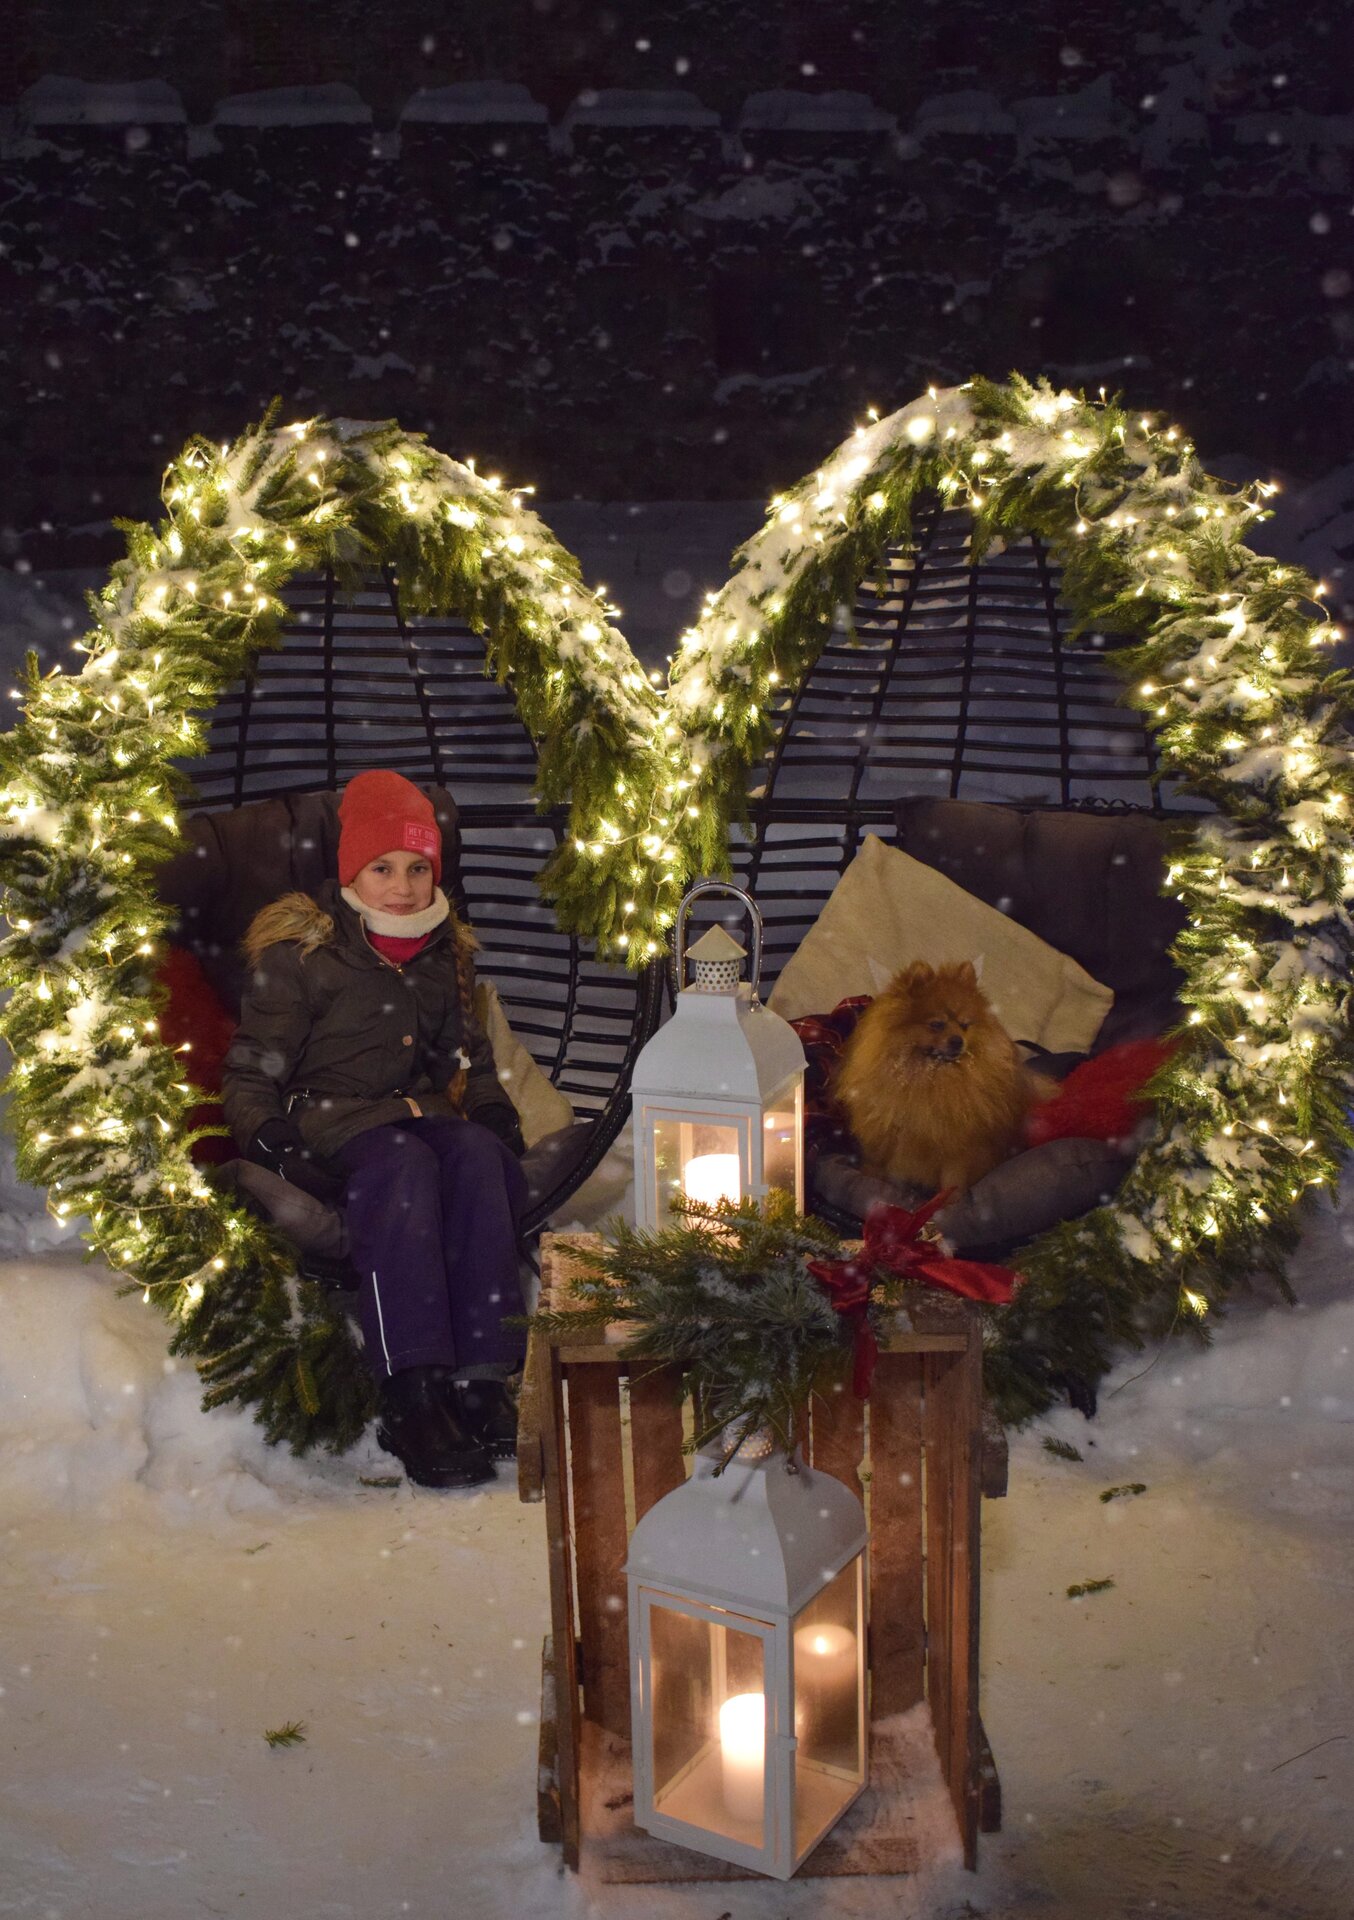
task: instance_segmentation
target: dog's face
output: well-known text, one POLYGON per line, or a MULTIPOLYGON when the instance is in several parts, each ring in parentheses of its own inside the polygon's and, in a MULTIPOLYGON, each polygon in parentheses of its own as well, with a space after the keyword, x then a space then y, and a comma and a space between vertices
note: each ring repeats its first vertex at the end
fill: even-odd
POLYGON ((885 1016, 899 1063, 916 1071, 958 1067, 972 1058, 995 1019, 979 987, 974 967, 969 961, 935 968, 925 962, 914 962, 897 975, 875 1004, 885 1016))

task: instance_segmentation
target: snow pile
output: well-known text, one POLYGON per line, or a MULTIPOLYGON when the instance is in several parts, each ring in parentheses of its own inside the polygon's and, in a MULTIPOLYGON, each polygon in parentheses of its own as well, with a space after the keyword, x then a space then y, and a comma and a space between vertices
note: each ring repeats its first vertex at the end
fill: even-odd
POLYGON ((1210 1348, 1183 1341, 1121 1362, 1102 1390, 1098 1418, 1089 1425, 1067 1409, 1041 1423, 1041 1431, 1081 1447, 1092 1473, 1131 1481, 1150 1472, 1206 1472, 1214 1494, 1272 1516, 1304 1516, 1323 1525, 1354 1523, 1354 1269, 1354 1194, 1347 1179, 1343 1206, 1312 1202, 1306 1211, 1304 1241, 1288 1272, 1298 1303, 1289 1307, 1263 1282, 1216 1327, 1210 1348))
POLYGON ((118 1296, 115 1281, 103 1262, 84 1263, 76 1253, 54 1252, 0 1268, 0 1480, 0 1525, 41 1513, 105 1522, 125 1522, 152 1507, 168 1523, 276 1513, 283 1506, 353 1492, 361 1474, 389 1472, 391 1461, 370 1442, 341 1460, 302 1461, 267 1445, 251 1417, 241 1412, 201 1412, 201 1383, 191 1363, 170 1358, 166 1323, 133 1296, 118 1296))

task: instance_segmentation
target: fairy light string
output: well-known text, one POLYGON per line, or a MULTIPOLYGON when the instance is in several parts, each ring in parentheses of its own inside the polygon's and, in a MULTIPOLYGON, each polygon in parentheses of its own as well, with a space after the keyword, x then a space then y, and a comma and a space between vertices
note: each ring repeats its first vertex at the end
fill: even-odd
POLYGON ((129 551, 92 603, 78 671, 42 674, 29 659, 14 729, 0 744, 0 867, 10 931, 0 948, 18 1166, 64 1218, 89 1217, 92 1242, 172 1323, 217 1401, 248 1401, 273 1439, 343 1446, 362 1428, 370 1395, 341 1310, 296 1277, 285 1248, 193 1167, 187 1116, 198 1097, 157 1035, 153 967, 170 927, 153 876, 178 845, 183 762, 203 752, 207 715, 256 650, 279 643, 291 576, 331 565, 348 584, 377 562, 393 563, 409 611, 452 609, 484 634, 488 668, 509 684, 538 749, 541 804, 568 804, 570 829, 543 878, 561 924, 633 967, 662 951, 683 889, 696 874, 727 870, 729 832, 780 723, 779 706, 848 621, 858 585, 909 533, 913 502, 927 490, 973 513, 975 555, 1004 534, 1038 533, 1055 556, 1078 631, 1132 635, 1102 656, 1155 736, 1163 772, 1216 809, 1177 837, 1167 884, 1189 913, 1178 947, 1187 1013, 1180 1048, 1156 1080, 1157 1128, 1114 1201, 1021 1251, 1028 1285, 989 1325, 988 1378, 1008 1415, 1035 1412, 1068 1376, 1096 1377, 1117 1346, 1206 1320, 1235 1283, 1262 1267, 1281 1272, 1297 1200, 1335 1181, 1349 1134, 1354 781, 1343 722, 1351 699, 1319 582, 1246 546, 1273 488, 1231 488, 1207 476, 1187 438, 1169 422, 1018 378, 929 392, 894 414, 865 420, 815 472, 771 502, 768 519, 679 643, 666 687, 634 660, 604 589, 594 589, 516 489, 388 424, 268 419, 228 445, 194 440, 166 471, 161 523, 125 527, 129 551))

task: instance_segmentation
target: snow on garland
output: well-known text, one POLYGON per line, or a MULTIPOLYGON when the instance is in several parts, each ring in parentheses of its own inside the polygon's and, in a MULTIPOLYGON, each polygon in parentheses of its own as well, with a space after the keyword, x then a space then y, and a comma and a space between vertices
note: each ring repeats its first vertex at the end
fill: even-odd
MULTIPOLYGON (((7 1083, 20 1174, 48 1189, 57 1215, 90 1218, 92 1245, 175 1324, 174 1351, 192 1353, 208 1388, 207 1403, 252 1402, 270 1439, 345 1446, 362 1430, 371 1396, 342 1312, 318 1287, 297 1280, 291 1255, 260 1223, 209 1186, 191 1160, 187 1114, 198 1098, 157 1033, 153 968, 173 917, 156 899, 155 872, 181 843, 175 803, 188 786, 175 764, 203 751, 203 719, 257 650, 279 643, 288 579, 325 565, 354 580, 375 562, 393 562, 409 610, 453 609, 484 634, 489 669, 510 682, 523 721, 538 743, 541 802, 570 801, 577 837, 647 835, 662 706, 599 595, 583 585, 577 563, 513 490, 386 424, 310 420, 279 428, 270 417, 230 445, 193 441, 166 472, 162 523, 124 525, 129 550, 92 604, 82 672, 41 675, 30 656, 19 725, 0 743, 0 872, 10 933, 0 946, 0 980, 12 991, 0 1024, 16 1061, 7 1083)), ((574 889, 571 922, 591 932, 587 908, 574 889)))
POLYGON ((1020 380, 931 394, 857 432, 811 477, 773 504, 771 520, 683 641, 665 700, 644 678, 602 599, 517 494, 388 425, 269 421, 222 448, 195 441, 168 470, 161 526, 128 525, 128 555, 96 597, 80 675, 27 673, 21 722, 0 744, 0 873, 11 931, 0 947, 19 1172, 50 1190, 57 1214, 90 1217, 94 1246, 176 1324, 175 1350, 194 1355, 212 1403, 252 1403, 271 1439, 344 1446, 361 1430, 371 1393, 341 1314, 262 1225, 208 1187, 190 1159, 192 1091, 157 1036, 151 967, 170 918, 155 897, 154 872, 178 846, 176 763, 203 750, 202 714, 281 629, 286 580, 325 564, 353 579, 376 559, 394 561, 410 609, 453 607, 476 626, 539 746, 542 801, 569 800, 574 832, 546 876, 562 922, 639 965, 660 948, 687 877, 726 865, 728 824, 775 732, 777 692, 798 684, 884 549, 906 539, 915 495, 931 487, 975 514, 975 550, 1004 531, 1040 533, 1058 558, 1080 629, 1121 629, 1144 637, 1109 656, 1156 734, 1164 768, 1218 807, 1174 857, 1168 878, 1190 912, 1177 952, 1187 977, 1185 1043, 1158 1079, 1158 1129, 1114 1203, 1046 1235, 1020 1256, 1029 1283, 990 1328, 989 1375, 1009 1415, 1046 1405, 1059 1378, 1095 1379, 1117 1345, 1204 1317, 1235 1282, 1262 1264, 1280 1270, 1295 1201, 1335 1176, 1349 1131, 1354 772, 1341 721, 1351 702, 1347 676, 1326 672, 1321 651, 1336 639, 1310 577, 1245 548, 1267 488, 1228 489, 1207 476, 1177 431, 1020 380))
POLYGON ((988 1379, 1008 1417, 1025 1417, 1049 1403, 1059 1382, 1096 1380, 1117 1346, 1202 1322, 1232 1286, 1261 1267, 1281 1276, 1294 1202, 1334 1179, 1347 1146, 1354 1062, 1349 1019, 1354 893, 1354 763, 1342 721, 1351 704, 1349 676, 1329 670, 1322 654, 1337 639, 1312 578, 1243 544, 1272 487, 1229 488, 1208 476, 1177 429, 1017 377, 929 394, 857 431, 816 472, 772 504, 769 523, 740 550, 738 570, 684 637, 670 680, 668 735, 686 744, 682 791, 698 819, 672 821, 679 872, 707 870, 777 729, 776 697, 802 680, 885 548, 908 538, 911 504, 923 488, 973 512, 975 558, 1002 532, 1039 534, 1057 558, 1077 627, 1142 636, 1106 656, 1155 735, 1163 769, 1214 806, 1172 856, 1167 882, 1190 916, 1176 949, 1189 1011, 1180 1049, 1156 1080, 1157 1129, 1113 1203, 1045 1235, 1019 1255, 1027 1286, 989 1325, 988 1379))

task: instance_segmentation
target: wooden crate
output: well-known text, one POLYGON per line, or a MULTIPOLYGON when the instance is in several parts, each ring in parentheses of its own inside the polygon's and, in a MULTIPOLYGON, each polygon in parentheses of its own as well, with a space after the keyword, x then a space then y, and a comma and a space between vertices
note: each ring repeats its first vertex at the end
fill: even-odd
MULTIPOLYGON (((978 1833, 999 1826, 999 1785, 978 1716, 979 1524, 981 1494, 1005 1491, 1005 1456, 999 1428, 982 1420, 980 1314, 968 1301, 918 1287, 882 1348, 870 1401, 863 1407, 847 1390, 813 1406, 803 1438, 803 1457, 863 1495, 870 1526, 868 1651, 873 1789, 799 1870, 804 1875, 915 1871, 923 1811, 905 1806, 910 1770, 907 1746, 926 1717, 906 1714, 925 1700, 936 1754, 969 1866, 975 1863, 978 1833)), ((625 1558, 633 1524, 685 1477, 683 1413, 672 1374, 648 1371, 631 1379, 619 1340, 587 1328, 532 1340, 522 1397, 518 1472, 521 1498, 546 1501, 552 1620, 544 1657, 539 1816, 541 1838, 561 1843, 567 1864, 578 1868, 586 1842, 603 1878, 634 1881, 751 1876, 640 1832, 628 1818, 630 1703, 625 1558)), ((541 1244, 542 1301, 565 1302, 575 1250, 598 1237, 545 1235, 541 1244)))

